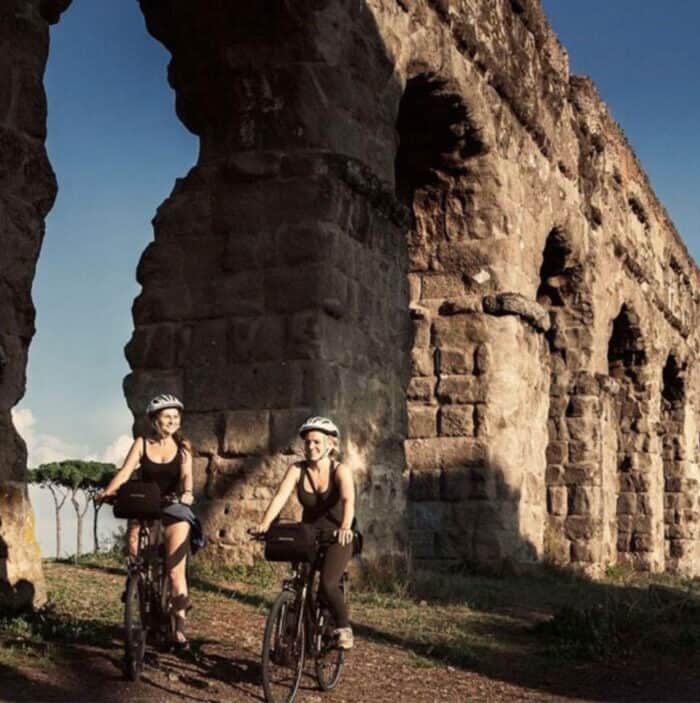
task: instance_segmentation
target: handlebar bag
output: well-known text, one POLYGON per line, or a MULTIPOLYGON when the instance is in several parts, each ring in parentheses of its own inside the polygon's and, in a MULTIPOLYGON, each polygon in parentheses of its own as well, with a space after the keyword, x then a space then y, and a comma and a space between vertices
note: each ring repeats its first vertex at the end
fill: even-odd
POLYGON ((155 482, 134 481, 127 482, 118 489, 114 506, 114 514, 116 518, 139 519, 158 519, 161 514, 161 495, 159 487, 155 482))
POLYGON ((265 535, 265 550, 264 555, 266 560, 276 562, 312 562, 316 553, 316 530, 312 525, 305 523, 276 523, 269 528, 265 535))

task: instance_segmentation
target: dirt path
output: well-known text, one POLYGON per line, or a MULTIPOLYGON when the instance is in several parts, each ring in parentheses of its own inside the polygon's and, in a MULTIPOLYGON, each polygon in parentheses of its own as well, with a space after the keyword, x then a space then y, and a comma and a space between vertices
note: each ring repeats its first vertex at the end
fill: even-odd
MULTIPOLYGON (((193 645, 192 651, 182 655, 150 653, 143 679, 137 683, 126 682, 121 671, 118 621, 113 617, 109 632, 98 645, 69 647, 50 651, 50 656, 6 655, 0 661, 0 701, 13 702, 46 701, 66 703, 103 701, 111 702, 201 701, 221 703, 263 701, 259 662, 260 640, 265 618, 264 606, 256 596, 215 589, 193 591, 194 608, 189 632, 193 645)), ((549 670, 528 666, 527 662, 505 658, 489 664, 488 671, 475 671, 427 662, 406 646, 385 642, 368 628, 359 628, 355 650, 348 656, 342 680, 336 690, 321 694, 307 672, 297 699, 301 703, 398 702, 411 701, 417 703, 527 701, 583 701, 700 700, 700 680, 696 668, 678 667, 672 674, 657 662, 616 669, 588 666, 566 666, 553 662, 549 670)), ((86 613, 93 610, 98 598, 118 599, 124 577, 91 569, 82 599, 86 613)), ((54 586, 75 579, 73 568, 54 564, 49 569, 54 586)))

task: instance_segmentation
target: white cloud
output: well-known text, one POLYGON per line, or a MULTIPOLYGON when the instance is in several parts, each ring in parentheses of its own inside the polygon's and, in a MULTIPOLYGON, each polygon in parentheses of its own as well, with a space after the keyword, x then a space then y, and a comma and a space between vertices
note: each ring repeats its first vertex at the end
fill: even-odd
POLYGON ((105 450, 102 455, 101 461, 115 464, 118 468, 122 464, 133 442, 132 435, 122 434, 113 441, 105 450))
POLYGON ((77 445, 50 434, 39 432, 36 427, 36 420, 30 408, 24 408, 18 409, 12 408, 12 418, 16 429, 26 442, 28 454, 28 467, 34 467, 46 463, 71 459, 96 460, 97 456, 90 449, 87 445, 77 445))
POLYGON ((46 463, 71 459, 100 461, 121 466, 133 441, 132 435, 122 434, 116 437, 104 450, 101 455, 93 450, 87 445, 81 445, 67 441, 57 436, 38 431, 36 419, 31 409, 27 408, 12 408, 12 418, 16 429, 26 442, 28 453, 28 467, 34 467, 46 463))

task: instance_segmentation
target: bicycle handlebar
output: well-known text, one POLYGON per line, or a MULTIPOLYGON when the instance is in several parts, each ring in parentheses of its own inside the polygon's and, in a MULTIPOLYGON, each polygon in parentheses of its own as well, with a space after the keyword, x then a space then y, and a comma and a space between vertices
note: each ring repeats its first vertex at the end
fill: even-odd
MULTIPOLYGON (((339 530, 337 529, 330 530, 321 528, 317 528, 317 533, 316 538, 317 542, 320 547, 328 547, 337 542, 337 539, 339 530)), ((267 532, 257 532, 255 528, 249 528, 245 531, 253 541, 265 542, 267 538, 267 532)), ((353 530, 353 539, 357 538, 357 532, 353 530)))
MULTIPOLYGON (((165 507, 172 504, 176 503, 180 503, 179 497, 175 494, 170 494, 161 497, 160 503, 161 507, 165 507)), ((102 496, 99 502, 102 504, 115 505, 117 496, 116 493, 111 494, 102 496)))

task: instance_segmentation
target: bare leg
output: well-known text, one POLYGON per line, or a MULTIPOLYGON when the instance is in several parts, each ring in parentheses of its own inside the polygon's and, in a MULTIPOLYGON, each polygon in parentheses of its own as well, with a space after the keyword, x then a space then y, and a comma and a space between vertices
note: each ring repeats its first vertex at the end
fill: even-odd
POLYGON ((127 555, 131 557, 136 557, 138 550, 139 524, 138 520, 129 520, 127 524, 126 543, 127 555))
MULTIPOLYGON (((170 584, 171 596, 171 602, 174 610, 174 614, 179 623, 184 623, 186 615, 185 606, 188 594, 186 575, 186 559, 189 552, 189 538, 190 524, 184 521, 180 521, 165 527, 166 562, 170 584)), ((186 639, 181 625, 176 633, 176 640, 185 643, 186 639)))

